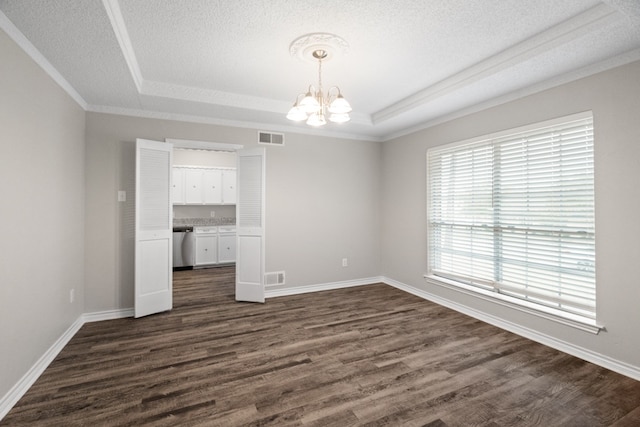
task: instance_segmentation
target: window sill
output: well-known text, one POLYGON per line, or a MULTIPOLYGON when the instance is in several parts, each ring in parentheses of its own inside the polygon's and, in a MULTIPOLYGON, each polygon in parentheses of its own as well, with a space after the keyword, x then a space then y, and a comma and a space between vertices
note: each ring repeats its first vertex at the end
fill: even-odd
POLYGON ((529 314, 549 320, 584 331, 597 335, 604 327, 596 324, 594 320, 556 310, 552 308, 538 306, 516 298, 482 289, 436 276, 425 274, 424 277, 428 283, 449 289, 469 295, 529 314))

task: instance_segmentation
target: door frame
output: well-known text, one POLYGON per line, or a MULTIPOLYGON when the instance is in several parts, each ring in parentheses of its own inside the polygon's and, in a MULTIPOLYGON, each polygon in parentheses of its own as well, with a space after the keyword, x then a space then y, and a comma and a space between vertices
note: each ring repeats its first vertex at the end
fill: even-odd
MULTIPOLYGON (((172 144, 174 149, 186 149, 209 150, 233 152, 237 153, 240 150, 246 149, 244 145, 238 144, 222 143, 210 141, 165 138, 165 142, 172 144)), ((265 259, 266 257, 266 242, 263 235, 263 243, 264 241, 263 252, 265 259)), ((238 264, 242 262, 239 258, 236 261, 236 269, 239 268, 238 264)), ((266 189, 266 174, 263 183, 266 189)), ((236 190, 237 192, 237 185, 236 190)), ((236 281, 237 283, 237 276, 236 281)))

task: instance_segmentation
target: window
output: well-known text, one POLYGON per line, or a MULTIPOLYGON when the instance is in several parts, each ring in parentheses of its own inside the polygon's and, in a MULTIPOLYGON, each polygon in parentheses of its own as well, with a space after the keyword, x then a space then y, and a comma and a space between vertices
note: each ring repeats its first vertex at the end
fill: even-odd
POLYGON ((595 256, 593 118, 590 112, 513 130, 496 135, 430 149, 427 153, 427 176, 429 277, 443 279, 448 283, 574 320, 595 325, 595 256))

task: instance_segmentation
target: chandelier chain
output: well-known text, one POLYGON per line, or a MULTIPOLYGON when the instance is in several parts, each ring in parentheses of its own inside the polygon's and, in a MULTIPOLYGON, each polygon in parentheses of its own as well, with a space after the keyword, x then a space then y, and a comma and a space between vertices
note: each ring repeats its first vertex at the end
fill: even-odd
POLYGON ((322 92, 322 57, 320 57, 318 61, 319 65, 319 86, 318 90, 321 94, 322 92))

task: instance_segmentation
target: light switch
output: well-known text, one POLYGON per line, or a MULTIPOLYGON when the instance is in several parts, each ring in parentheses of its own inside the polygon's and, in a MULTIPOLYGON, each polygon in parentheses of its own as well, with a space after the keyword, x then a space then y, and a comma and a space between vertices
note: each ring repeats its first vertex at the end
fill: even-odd
POLYGON ((118 190, 118 201, 121 202, 126 202, 126 191, 124 191, 120 190, 119 192, 118 190))

